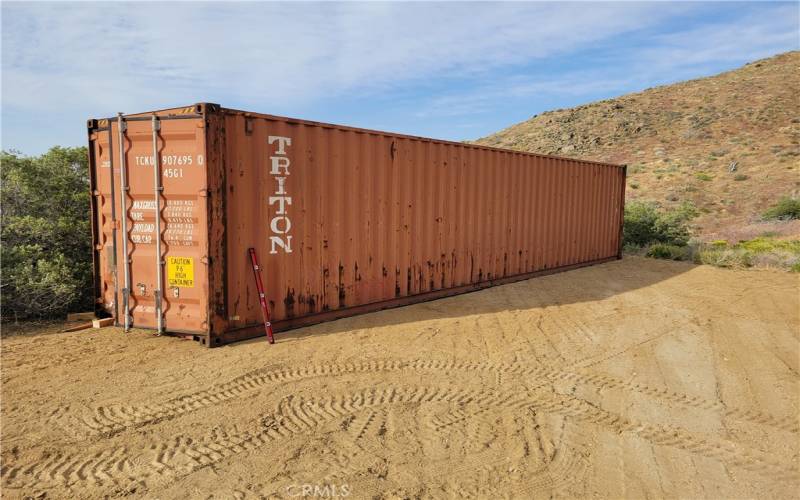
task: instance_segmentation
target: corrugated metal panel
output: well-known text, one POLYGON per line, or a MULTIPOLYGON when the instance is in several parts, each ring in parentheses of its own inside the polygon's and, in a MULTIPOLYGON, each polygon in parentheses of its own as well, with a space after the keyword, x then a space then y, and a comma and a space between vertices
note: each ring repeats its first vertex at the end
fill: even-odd
MULTIPOLYGON (((203 115, 203 121, 173 120, 205 129, 205 137, 195 136, 195 151, 205 150, 208 172, 202 179, 210 195, 208 223, 195 214, 198 226, 205 228, 211 268, 207 278, 207 302, 212 324, 204 329, 170 318, 167 329, 197 332, 215 344, 259 334, 260 312, 247 249, 256 248, 264 269, 265 285, 275 324, 279 329, 470 290, 555 270, 616 258, 619 253, 625 173, 620 166, 545 156, 229 110, 211 104, 160 111, 165 124, 182 114, 203 115)), ((109 182, 100 166, 105 152, 96 144, 96 184, 109 182)), ((104 273, 101 280, 106 290, 103 300, 109 306, 111 273, 104 273)), ((101 196, 97 213, 105 221, 111 215, 101 196)), ((101 219, 103 248, 114 238, 101 219)), ((178 187, 165 185, 165 198, 178 187)))
POLYGON ((238 170, 229 173, 228 226, 230 313, 238 327, 258 322, 260 312, 253 298, 255 291, 245 249, 253 245, 263 257, 269 299, 276 323, 369 304, 379 304, 401 298, 615 257, 619 247, 620 194, 625 176, 620 167, 378 133, 240 113, 227 113, 227 162, 238 170), (278 215, 266 198, 277 189, 270 171, 270 158, 277 148, 267 140, 271 136, 291 138, 291 145, 285 148, 291 163, 284 190, 292 200, 286 214, 291 222, 292 252, 270 253, 270 221, 278 215), (250 135, 243 133, 249 120, 250 135))

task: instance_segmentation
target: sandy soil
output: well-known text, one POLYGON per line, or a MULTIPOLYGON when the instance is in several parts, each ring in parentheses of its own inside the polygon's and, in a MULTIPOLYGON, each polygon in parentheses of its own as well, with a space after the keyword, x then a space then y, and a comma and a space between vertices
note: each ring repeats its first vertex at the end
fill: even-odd
POLYGON ((365 498, 428 497, 680 497, 688 498, 796 497, 800 481, 798 411, 800 403, 800 308, 797 275, 768 271, 733 271, 628 257, 622 261, 508 285, 458 297, 343 320, 282 334, 274 347, 259 339, 209 351, 192 342, 111 328, 64 334, 25 334, 5 338, 2 345, 2 483, 3 497, 100 497, 124 494, 150 498, 221 498, 300 497, 303 492, 365 498))

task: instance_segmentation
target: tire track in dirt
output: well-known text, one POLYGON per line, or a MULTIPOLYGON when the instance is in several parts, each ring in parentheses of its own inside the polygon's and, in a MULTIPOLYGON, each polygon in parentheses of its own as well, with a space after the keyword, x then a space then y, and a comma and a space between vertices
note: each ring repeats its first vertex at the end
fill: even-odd
MULTIPOLYGON (((365 444, 369 441, 364 438, 378 436, 382 438, 389 432, 388 407, 371 408, 358 414, 353 422, 354 432, 348 432, 349 439, 338 442, 335 453, 321 456, 319 461, 326 466, 327 473, 321 478, 323 482, 343 482, 365 472, 380 459, 379 455, 373 447, 365 444)), ((319 480, 319 476, 315 480, 319 480)))
MULTIPOLYGON (((722 403, 680 393, 631 382, 605 375, 576 373, 517 362, 512 364, 453 360, 377 360, 361 363, 332 364, 267 371, 260 370, 249 373, 218 386, 168 400, 159 404, 143 406, 126 406, 116 405, 97 408, 94 414, 79 421, 86 434, 110 436, 128 429, 151 424, 170 419, 258 391, 271 384, 309 379, 314 377, 373 373, 379 371, 410 371, 419 372, 432 371, 447 374, 455 371, 500 373, 508 376, 512 375, 543 378, 553 381, 566 381, 604 388, 623 389, 637 392, 685 407, 719 411, 726 417, 774 427, 794 433, 800 432, 800 426, 795 419, 787 417, 780 418, 757 411, 728 407, 722 403)), ((60 427, 70 429, 76 428, 73 422, 64 422, 60 427)), ((507 377, 509 385, 514 385, 514 377, 507 377)), ((59 414, 60 419, 67 414, 59 414)))
POLYGON ((272 384, 302 380, 318 377, 393 371, 438 372, 447 373, 457 371, 480 372, 506 370, 510 367, 486 362, 455 360, 380 360, 360 363, 316 365, 308 367, 290 368, 264 372, 260 370, 249 373, 218 386, 205 390, 173 398, 158 404, 142 406, 125 406, 121 405, 101 406, 95 410, 95 414, 82 419, 81 423, 89 435, 99 435, 110 436, 125 430, 170 419, 252 393, 272 384))
POLYGON ((699 437, 679 427, 643 423, 602 409, 586 401, 542 390, 515 398, 498 398, 492 391, 419 386, 364 390, 348 394, 308 399, 289 396, 280 402, 274 414, 262 418, 254 430, 230 433, 218 431, 203 439, 195 441, 187 437, 179 437, 164 443, 159 443, 131 457, 124 447, 97 453, 57 454, 29 464, 2 468, 2 483, 8 487, 17 488, 83 484, 110 485, 117 493, 134 484, 165 478, 169 480, 189 474, 198 469, 221 461, 231 456, 300 434, 308 434, 328 423, 343 420, 352 414, 398 404, 446 403, 459 406, 474 405, 479 410, 489 405, 513 411, 528 410, 554 413, 607 428, 617 433, 628 432, 658 445, 673 447, 758 473, 772 480, 792 481, 797 479, 797 471, 771 458, 765 453, 744 449, 722 439, 699 437))
POLYGON ((602 426, 619 433, 627 432, 638 436, 657 445, 667 446, 709 458, 751 471, 757 472, 770 479, 785 481, 796 481, 800 476, 797 470, 771 458, 769 454, 754 450, 749 450, 732 442, 723 439, 699 436, 676 426, 648 424, 610 412, 581 399, 551 393, 542 395, 540 400, 530 406, 538 411, 547 411, 563 415, 593 424, 602 426))
POLYGON ((373 424, 378 425, 383 425, 384 422, 382 420, 378 422, 375 421, 376 417, 381 416, 385 419, 385 415, 383 415, 383 412, 377 411, 369 410, 367 414, 367 418, 361 426, 355 438, 357 440, 362 439, 370 430, 373 424))
MULTIPOLYGON (((440 440, 446 437, 458 439, 460 445, 452 449, 448 446, 447 459, 436 458, 425 465, 426 473, 445 481, 436 490, 451 496, 483 498, 500 498, 504 496, 504 489, 491 487, 497 483, 480 475, 489 473, 493 469, 501 470, 503 466, 508 467, 507 446, 489 446, 493 442, 505 438, 496 433, 497 426, 488 418, 469 420, 470 416, 478 415, 499 417, 507 413, 504 406, 482 408, 471 413, 456 405, 453 410, 442 415, 429 412, 417 413, 413 434, 415 448, 409 448, 407 444, 400 444, 405 449, 418 449, 424 456, 431 447, 440 448, 440 440), (435 428, 439 428, 450 433, 439 432, 435 428), (434 435, 427 434, 429 429, 434 435)), ((385 457, 384 445, 362 446, 359 440, 353 439, 351 449, 346 448, 347 442, 337 443, 337 453, 319 458, 329 470, 339 465, 337 470, 324 476, 323 481, 350 482, 378 473, 385 457)), ((554 482, 545 477, 547 473, 558 474, 557 462, 526 473, 520 480, 526 481, 524 486, 518 484, 511 491, 525 492, 530 489, 537 495, 543 495, 554 482), (528 485, 532 477, 536 481, 528 485)), ((372 411, 368 411, 353 422, 353 426, 376 418, 372 411)), ((404 483, 402 476, 393 478, 394 485, 401 490, 404 483)), ((577 470, 570 474, 565 473, 565 482, 575 481, 577 470)), ((390 483, 382 484, 386 491, 393 491, 390 483)), ((495 398, 484 401, 484 405, 492 405, 495 398)), ((379 412, 377 419, 385 417, 387 412, 379 412)), ((381 427, 377 421, 370 426, 374 429, 381 427)), ((572 451, 572 445, 564 445, 572 451)))
MULTIPOLYGON (((456 485, 445 483, 443 490, 447 495, 465 498, 533 498, 548 497, 568 486, 581 481, 590 465, 585 443, 576 437, 576 432, 569 432, 561 436, 552 456, 542 456, 539 468, 517 468, 521 464, 509 460, 506 448, 489 449, 464 457, 460 465, 442 470, 442 476, 455 479, 456 485), (501 482, 491 479, 500 476, 506 477, 507 481, 501 482)), ((531 447, 531 443, 525 445, 531 447)))
MULTIPOLYGON (((276 441, 311 432, 322 425, 364 410, 394 404, 410 404, 440 403, 465 404, 484 401, 490 397, 482 391, 458 390, 415 386, 410 388, 396 387, 379 390, 371 389, 350 394, 307 400, 290 396, 280 402, 275 413, 262 419, 255 430, 230 433, 219 433, 197 441, 187 437, 181 437, 153 445, 147 450, 125 459, 125 467, 115 467, 116 461, 110 462, 106 454, 60 454, 44 462, 38 460, 32 465, 18 465, 5 468, 0 472, 3 484, 10 488, 31 487, 45 488, 60 485, 73 485, 85 482, 87 478, 73 472, 83 464, 90 464, 92 468, 107 471, 107 477, 91 483, 98 485, 108 484, 116 491, 123 491, 132 483, 144 483, 155 478, 182 476, 236 454, 276 441)), ((116 452, 129 456, 123 447, 116 452)))
POLYGON ((117 482, 115 478, 124 477, 133 470, 133 463, 130 459, 126 448, 120 447, 91 454, 77 455, 70 455, 59 453, 44 457, 27 466, 7 467, 3 469, 2 478, 4 484, 12 487, 19 482, 23 485, 28 487, 45 488, 63 484, 88 483, 94 485, 101 485, 107 482, 117 482))
POLYGON ((548 370, 543 374, 552 380, 569 381, 575 383, 594 386, 601 390, 607 388, 637 392, 656 399, 673 403, 680 406, 708 410, 719 411, 725 417, 773 427, 793 433, 800 433, 800 426, 795 418, 789 417, 778 417, 754 410, 746 410, 734 407, 730 407, 719 401, 714 401, 669 390, 665 388, 658 388, 644 384, 632 382, 602 374, 590 374, 562 371, 548 370))
MULTIPOLYGON (((640 393, 650 397, 670 402, 680 406, 705 410, 712 410, 720 412, 724 417, 772 427, 796 434, 800 433, 800 421, 794 417, 778 417, 752 409, 743 409, 729 406, 720 401, 714 401, 662 388, 658 388, 641 383, 636 383, 603 374, 590 374, 562 369, 552 365, 527 367, 518 357, 511 365, 504 364, 498 365, 498 369, 524 375, 545 377, 553 381, 561 381, 594 386, 601 390, 606 388, 626 390, 640 393)), ((528 348, 531 344, 530 339, 525 339, 511 347, 511 351, 519 351, 522 346, 528 348)), ((670 333, 670 331, 665 331, 645 340, 647 342, 670 333)), ((586 360, 580 360, 571 366, 579 365, 586 360)))
MULTIPOLYGON (((515 484, 510 485, 494 481, 488 481, 480 482, 476 487, 458 492, 465 497, 474 498, 538 498, 544 496, 549 496, 565 487, 581 480, 585 475, 588 465, 588 461, 578 453, 571 449, 570 445, 563 443, 556 452, 555 458, 540 469, 529 471, 524 479, 515 484)), ((508 470, 498 469, 498 465, 504 465, 502 460, 492 464, 485 464, 480 468, 485 476, 492 477, 509 474, 508 470)))
MULTIPOLYGON (((459 407, 444 415, 435 417, 429 424, 435 431, 439 432, 460 424, 464 422, 481 416, 499 407, 517 407, 525 401, 524 396, 520 396, 520 390, 516 387, 510 387, 498 393, 492 393, 491 397, 480 404, 477 409, 470 411, 468 409, 459 407)), ((542 383, 527 391, 535 391, 549 384, 548 383, 542 383)))

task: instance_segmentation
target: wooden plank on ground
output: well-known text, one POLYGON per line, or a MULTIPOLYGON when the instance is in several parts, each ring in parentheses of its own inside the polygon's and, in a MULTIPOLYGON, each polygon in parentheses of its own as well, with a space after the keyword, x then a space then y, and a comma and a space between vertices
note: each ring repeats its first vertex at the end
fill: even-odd
POLYGON ((94 323, 90 322, 88 323, 84 323, 64 329, 63 328, 62 332, 73 332, 82 330, 90 328, 92 328, 93 324, 94 323))
POLYGON ((113 325, 114 321, 114 318, 105 318, 101 319, 96 319, 92 321, 92 324, 94 328, 102 328, 104 327, 113 325))

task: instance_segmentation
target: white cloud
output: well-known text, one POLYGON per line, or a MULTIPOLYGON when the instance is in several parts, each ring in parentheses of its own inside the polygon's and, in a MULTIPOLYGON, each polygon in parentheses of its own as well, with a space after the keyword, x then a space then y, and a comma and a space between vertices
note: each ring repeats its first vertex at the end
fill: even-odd
POLYGON ((800 24, 797 5, 785 6, 778 5, 756 14, 741 18, 736 22, 711 22, 692 29, 678 29, 672 32, 651 37, 646 45, 615 49, 613 57, 586 69, 553 75, 508 74, 504 76, 485 79, 481 84, 462 92, 450 92, 446 95, 432 97, 416 115, 420 117, 441 116, 465 116, 490 110, 499 99, 511 100, 536 95, 571 97, 606 95, 610 96, 642 89, 651 86, 714 74, 720 65, 731 64, 737 65, 788 50, 800 48, 800 24))
MULTIPOLYGON (((500 73, 539 58, 566 57, 618 35, 655 26, 674 16, 691 12, 696 6, 682 3, 159 3, 2 3, 2 61, 3 147, 34 144, 31 133, 52 135, 36 144, 83 142, 81 125, 87 116, 107 116, 118 110, 129 112, 208 101, 266 111, 310 108, 314 105, 353 95, 377 96, 443 79, 466 79, 489 88, 483 98, 448 91, 453 96, 439 98, 439 109, 450 114, 469 113, 469 106, 491 106, 488 96, 506 93, 577 91, 578 77, 587 85, 612 85, 610 78, 587 81, 583 75, 554 75, 549 83, 502 78, 500 73)), ((678 35, 660 41, 666 48, 641 57, 690 59, 716 57, 716 53, 683 54, 693 48, 682 45, 678 35)), ((747 37, 770 37, 768 32, 750 30, 747 37)))
POLYGON ((768 5, 762 10, 747 16, 743 16, 733 22, 710 22, 699 27, 675 32, 654 37, 652 45, 640 51, 637 55, 637 62, 651 71, 663 69, 686 68, 705 65, 711 62, 732 62, 749 61, 772 55, 780 51, 800 48, 800 8, 797 3, 790 5, 768 5))
POLYGON ((498 67, 559 53, 643 25, 657 10, 648 5, 534 4, 415 4, 365 3, 329 4, 131 4, 3 4, 3 103, 40 112, 71 101, 93 110, 139 107, 152 102, 176 103, 232 94, 257 102, 306 101, 347 91, 377 91, 406 82, 444 75, 481 74, 498 67))

